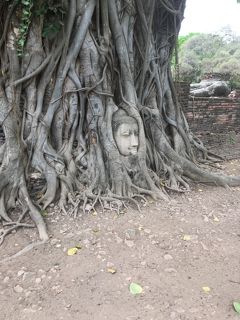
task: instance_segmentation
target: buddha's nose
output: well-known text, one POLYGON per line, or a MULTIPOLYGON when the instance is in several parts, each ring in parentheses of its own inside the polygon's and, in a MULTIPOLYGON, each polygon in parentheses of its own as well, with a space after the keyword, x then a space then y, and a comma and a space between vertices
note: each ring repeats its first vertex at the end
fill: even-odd
POLYGON ((138 136, 137 136, 133 134, 131 136, 131 147, 138 147, 138 136))

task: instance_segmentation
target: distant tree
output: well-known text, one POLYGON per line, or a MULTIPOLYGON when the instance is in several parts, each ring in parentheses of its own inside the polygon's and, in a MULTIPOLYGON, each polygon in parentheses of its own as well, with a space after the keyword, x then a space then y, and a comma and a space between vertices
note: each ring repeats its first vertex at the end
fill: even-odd
POLYGON ((200 34, 201 33, 190 33, 187 35, 179 35, 177 45, 179 50, 188 40, 189 40, 193 37, 200 34))
POLYGON ((240 71, 239 56, 240 58, 240 38, 235 35, 228 29, 224 29, 225 34, 197 34, 193 36, 189 36, 184 42, 181 41, 182 45, 179 46, 179 72, 180 78, 192 82, 197 82, 200 80, 204 73, 222 73, 229 74, 231 84, 234 88, 239 85, 240 71), (226 31, 229 34, 226 36, 226 31))

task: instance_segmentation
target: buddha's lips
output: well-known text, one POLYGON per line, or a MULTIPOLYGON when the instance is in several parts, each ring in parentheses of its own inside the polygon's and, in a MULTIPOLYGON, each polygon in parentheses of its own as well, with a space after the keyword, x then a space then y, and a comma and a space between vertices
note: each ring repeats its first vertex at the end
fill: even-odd
POLYGON ((138 150, 137 147, 131 147, 133 148, 129 148, 130 153, 132 154, 136 154, 138 150))

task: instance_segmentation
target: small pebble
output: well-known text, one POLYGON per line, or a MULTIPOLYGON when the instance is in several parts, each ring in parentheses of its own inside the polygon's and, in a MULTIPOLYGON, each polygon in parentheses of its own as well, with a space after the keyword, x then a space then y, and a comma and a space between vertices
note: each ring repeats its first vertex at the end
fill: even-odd
POLYGON ((167 268, 163 270, 166 272, 169 273, 177 273, 177 270, 173 268, 167 268))
POLYGON ((136 230, 134 229, 127 229, 125 232, 125 236, 127 240, 133 240, 135 239, 137 234, 136 235, 136 230))
POLYGON ((55 245, 58 244, 59 240, 55 238, 51 240, 50 243, 51 245, 55 245))
POLYGON ((170 319, 176 319, 177 315, 176 312, 171 312, 170 317, 170 319))
POLYGON ((19 270, 21 271, 18 271, 17 275, 18 277, 22 276, 25 272, 24 270, 19 270))
POLYGON ((117 244, 120 244, 124 241, 118 236, 116 236, 116 240, 117 244))
POLYGON ((165 260, 171 260, 174 258, 169 254, 165 254, 164 257, 165 260))
POLYGON ((130 247, 130 248, 134 246, 134 242, 130 240, 125 240, 125 244, 129 247, 130 247))
POLYGON ((3 283, 7 283, 8 282, 10 278, 7 276, 3 279, 3 283))
POLYGON ((107 267, 110 268, 114 267, 114 263, 110 262, 107 262, 107 267))
POLYGON ((185 310, 183 308, 179 308, 175 310, 177 311, 176 312, 181 314, 185 313, 185 310))
POLYGON ((151 230, 149 229, 144 229, 144 232, 148 234, 152 233, 151 232, 151 230))
POLYGON ((23 292, 23 288, 19 285, 17 285, 14 287, 14 291, 17 293, 22 293, 23 292))
POLYGON ((39 269, 38 272, 42 274, 45 274, 47 272, 45 270, 41 269, 39 269))

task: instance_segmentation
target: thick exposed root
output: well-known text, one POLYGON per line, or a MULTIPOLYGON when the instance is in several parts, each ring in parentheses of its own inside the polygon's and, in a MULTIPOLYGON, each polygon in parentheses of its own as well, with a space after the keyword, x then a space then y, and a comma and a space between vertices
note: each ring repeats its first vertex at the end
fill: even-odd
POLYGON ((42 216, 41 215, 40 211, 37 208, 33 203, 28 193, 26 186, 26 182, 24 178, 22 178, 20 192, 20 194, 23 200, 23 202, 27 207, 29 210, 29 214, 31 218, 35 224, 38 230, 39 236, 40 239, 44 241, 48 240, 48 236, 46 226, 42 216))
POLYGON ((2 227, 0 230, 0 245, 2 244, 6 236, 12 232, 13 231, 17 229, 22 227, 27 228, 32 228, 35 226, 31 224, 23 223, 22 221, 24 217, 27 212, 25 211, 18 219, 17 221, 13 221, 4 223, 3 222, 2 227))
MULTIPOLYGON (((8 0, 1 5, 0 16, 3 20, 0 26, 0 70, 0 123, 4 132, 4 140, 0 148, 0 218, 3 226, 0 232, 0 242, 16 228, 33 226, 23 221, 27 213, 36 226, 41 240, 46 241, 48 237, 46 227, 38 206, 44 209, 58 201, 61 212, 76 217, 81 213, 93 213, 100 207, 102 211, 108 209, 120 213, 131 204, 140 211, 142 205, 146 205, 149 197, 169 201, 169 192, 189 192, 189 180, 225 186, 236 186, 240 184, 240 177, 230 177, 210 172, 199 167, 199 162, 206 163, 219 160, 216 156, 208 152, 201 142, 190 131, 178 100, 171 75, 170 64, 184 10, 185 0, 169 1, 140 0, 136 1, 100 0, 64 1, 54 10, 46 10, 46 16, 33 14, 29 16, 29 23, 24 30, 25 40, 18 38, 26 1, 16 6, 14 0, 8 0), (44 184, 37 205, 33 203, 31 192, 27 190, 26 178, 34 171, 41 175, 44 184), (55 34, 43 37, 43 27, 48 20, 60 22, 55 34), (16 221, 12 221, 11 209, 16 207, 16 202, 24 214, 16 221), (19 54, 19 43, 23 41, 22 54, 19 54)), ((36 1, 31 1, 28 9, 33 13, 39 9, 36 1)))
POLYGON ((11 222, 12 221, 8 215, 5 207, 5 193, 3 190, 0 198, 0 215, 1 219, 7 222, 11 222))
POLYGON ((0 203, 2 223, 2 227, 0 237, 0 244, 3 242, 4 238, 14 230, 22 227, 26 227, 30 228, 35 226, 28 223, 23 222, 26 215, 28 213, 38 230, 39 235, 40 239, 45 241, 48 240, 48 236, 45 223, 41 214, 39 210, 33 203, 28 192, 26 185, 25 177, 22 175, 15 175, 14 184, 12 185, 11 183, 12 179, 11 178, 5 190, 9 190, 9 197, 5 197, 4 189, 1 194, 0 203), (23 212, 15 222, 10 217, 8 213, 9 209, 14 208, 17 202, 19 203, 19 209, 23 212), (18 184, 18 188, 14 187, 18 184))
POLYGON ((234 177, 228 176, 221 174, 219 174, 205 170, 199 167, 192 162, 187 159, 180 156, 166 143, 162 145, 165 147, 166 153, 166 154, 171 160, 180 165, 183 171, 183 175, 193 180, 194 181, 199 182, 216 185, 217 186, 232 186, 230 187, 239 186, 240 184, 240 177, 234 177))

